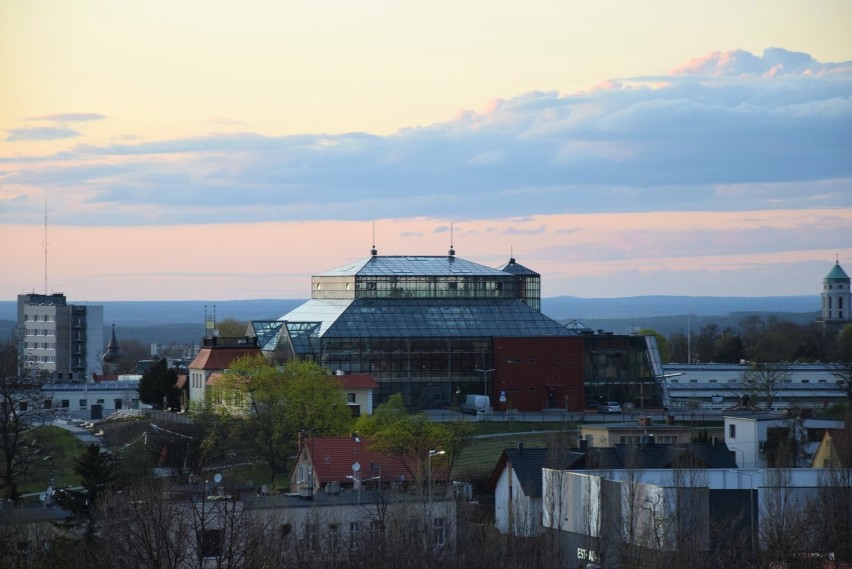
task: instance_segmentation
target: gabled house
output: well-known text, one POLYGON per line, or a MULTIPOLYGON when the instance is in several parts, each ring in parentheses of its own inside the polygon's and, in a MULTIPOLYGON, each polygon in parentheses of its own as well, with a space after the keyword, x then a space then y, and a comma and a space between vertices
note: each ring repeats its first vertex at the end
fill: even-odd
POLYGON ((848 429, 827 429, 815 453, 811 465, 812 468, 839 468, 848 469, 852 468, 852 432, 848 429))
POLYGON ((335 374, 347 398, 347 403, 353 416, 357 417, 363 414, 368 415, 372 415, 374 406, 373 403, 373 394, 378 385, 371 375, 367 374, 335 374))
POLYGON ((740 454, 739 468, 805 467, 811 465, 815 453, 827 429, 838 429, 843 427, 843 421, 814 419, 805 414, 800 416, 762 411, 732 411, 724 414, 725 444, 740 454))
POLYGON ((211 376, 215 373, 222 373, 227 370, 233 361, 240 357, 260 354, 261 352, 257 345, 256 338, 204 338, 202 347, 197 355, 189 365, 189 399, 190 405, 199 405, 204 403, 211 376))
POLYGON ((353 437, 306 437, 301 439, 298 454, 289 478, 291 493, 297 493, 305 497, 321 492, 334 494, 344 488, 359 490, 367 482, 374 486, 378 485, 405 488, 411 482, 416 470, 399 458, 369 449, 369 443, 365 438, 353 437))
POLYGON ((545 448, 525 448, 522 442, 517 447, 504 450, 493 472, 489 485, 495 496, 495 524, 500 533, 529 537, 541 534, 543 530, 541 519, 542 489, 542 469, 548 467, 573 468, 575 464, 583 459, 583 452, 561 451, 545 448))

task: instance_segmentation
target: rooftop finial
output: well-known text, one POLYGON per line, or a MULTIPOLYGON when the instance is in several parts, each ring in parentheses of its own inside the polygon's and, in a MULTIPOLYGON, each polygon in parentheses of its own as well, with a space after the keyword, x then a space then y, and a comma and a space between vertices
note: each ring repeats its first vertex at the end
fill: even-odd
POLYGON ((513 246, 510 246, 510 255, 509 264, 513 264, 515 263, 515 259, 513 253, 513 246))
POLYGON ((375 244, 375 221, 373 221, 372 226, 372 242, 373 244, 371 250, 370 249, 371 256, 377 256, 377 250, 375 244))
POLYGON ((447 254, 451 257, 455 256, 455 251, 453 245, 453 224, 451 221, 450 228, 450 237, 451 235, 450 244, 450 248, 447 254))

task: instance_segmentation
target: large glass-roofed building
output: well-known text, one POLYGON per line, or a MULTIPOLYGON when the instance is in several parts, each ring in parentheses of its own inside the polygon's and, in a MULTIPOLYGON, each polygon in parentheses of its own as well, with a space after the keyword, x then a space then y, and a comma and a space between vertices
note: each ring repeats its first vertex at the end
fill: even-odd
POLYGON ((519 375, 503 368, 514 362, 539 365, 537 377, 544 378, 539 390, 514 387, 516 407, 520 408, 525 399, 535 400, 533 408, 564 405, 570 398, 573 407, 582 405, 582 339, 569 329, 540 313, 540 275, 511 259, 500 268, 491 268, 458 258, 451 249, 446 256, 379 256, 374 248, 369 257, 311 277, 311 299, 275 322, 253 322, 259 345, 266 351, 279 350, 284 358, 295 357, 309 358, 338 373, 369 373, 378 383, 377 403, 399 391, 408 406, 425 407, 456 403, 467 394, 486 392, 496 404, 501 392, 513 392, 511 377, 519 375), (552 339, 538 345, 536 359, 521 353, 495 359, 494 350, 530 351, 512 339, 552 339))

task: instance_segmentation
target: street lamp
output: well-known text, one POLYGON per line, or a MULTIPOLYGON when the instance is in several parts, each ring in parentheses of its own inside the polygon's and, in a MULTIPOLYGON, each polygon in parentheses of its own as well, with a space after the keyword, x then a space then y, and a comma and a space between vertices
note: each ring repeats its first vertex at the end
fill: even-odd
POLYGON ((729 471, 748 476, 750 479, 750 493, 749 497, 750 503, 750 530, 751 538, 752 560, 753 562, 756 558, 755 541, 754 518, 755 513, 754 510, 754 490, 753 477, 763 472, 762 470, 757 470, 753 472, 744 472, 740 469, 734 470, 732 469, 729 471))
POLYGON ((494 368, 488 369, 483 369, 475 368, 474 372, 475 371, 483 373, 483 395, 489 396, 487 388, 487 374, 494 371, 494 368))
POLYGON ((427 467, 428 493, 429 504, 431 505, 432 499, 432 493, 431 470, 431 457, 438 455, 444 455, 446 451, 442 450, 428 450, 427 460, 428 468, 427 467))

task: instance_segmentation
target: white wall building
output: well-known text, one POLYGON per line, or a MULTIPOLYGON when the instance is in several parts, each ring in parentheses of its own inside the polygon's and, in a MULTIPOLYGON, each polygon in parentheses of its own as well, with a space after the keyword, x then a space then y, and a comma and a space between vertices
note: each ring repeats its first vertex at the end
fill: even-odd
MULTIPOLYGON (((804 516, 823 490, 831 492, 833 482, 823 469, 715 470, 659 470, 565 471, 545 468, 542 473, 542 520, 545 528, 558 532, 564 549, 569 557, 607 567, 620 567, 628 545, 640 548, 647 559, 674 553, 679 539, 689 539, 698 552, 710 551, 714 546, 714 534, 721 528, 730 528, 734 534, 745 537, 739 547, 767 549, 766 538, 783 530, 783 524, 800 515, 804 516)), ((807 553, 815 551, 805 535, 789 535, 789 541, 800 538, 793 546, 807 553)), ((733 544, 716 539, 715 547, 727 547, 733 544)), ((850 473, 844 470, 843 480, 850 481, 850 473)), ((835 542, 834 547, 845 547, 841 542, 835 542)), ((832 555, 832 551, 821 551, 826 555, 832 555)), ((843 488, 832 488, 843 493, 843 488)))
POLYGON ((735 451, 738 468, 764 468, 775 465, 779 460, 788 459, 793 461, 797 467, 809 465, 827 429, 843 428, 843 421, 824 420, 745 411, 737 413, 733 412, 724 416, 725 442, 730 449, 735 451), (781 456, 787 453, 791 456, 781 456))
MULTIPOLYGON (((747 374, 754 373, 755 368, 749 363, 737 364, 668 364, 664 366, 666 390, 670 400, 670 410, 687 411, 691 409, 708 409, 723 410, 733 407, 744 394, 752 394, 752 401, 758 405, 762 405, 759 392, 747 383, 747 374)), ((773 398, 772 407, 776 409, 795 407, 822 408, 847 399, 842 381, 833 375, 838 370, 834 364, 806 364, 782 363, 773 365, 773 370, 781 377, 773 398)))
POLYGON ((137 409, 139 404, 139 379, 128 379, 119 381, 70 383, 47 383, 42 386, 43 407, 64 414, 71 419, 97 420, 108 416, 118 411, 132 409, 137 409))

